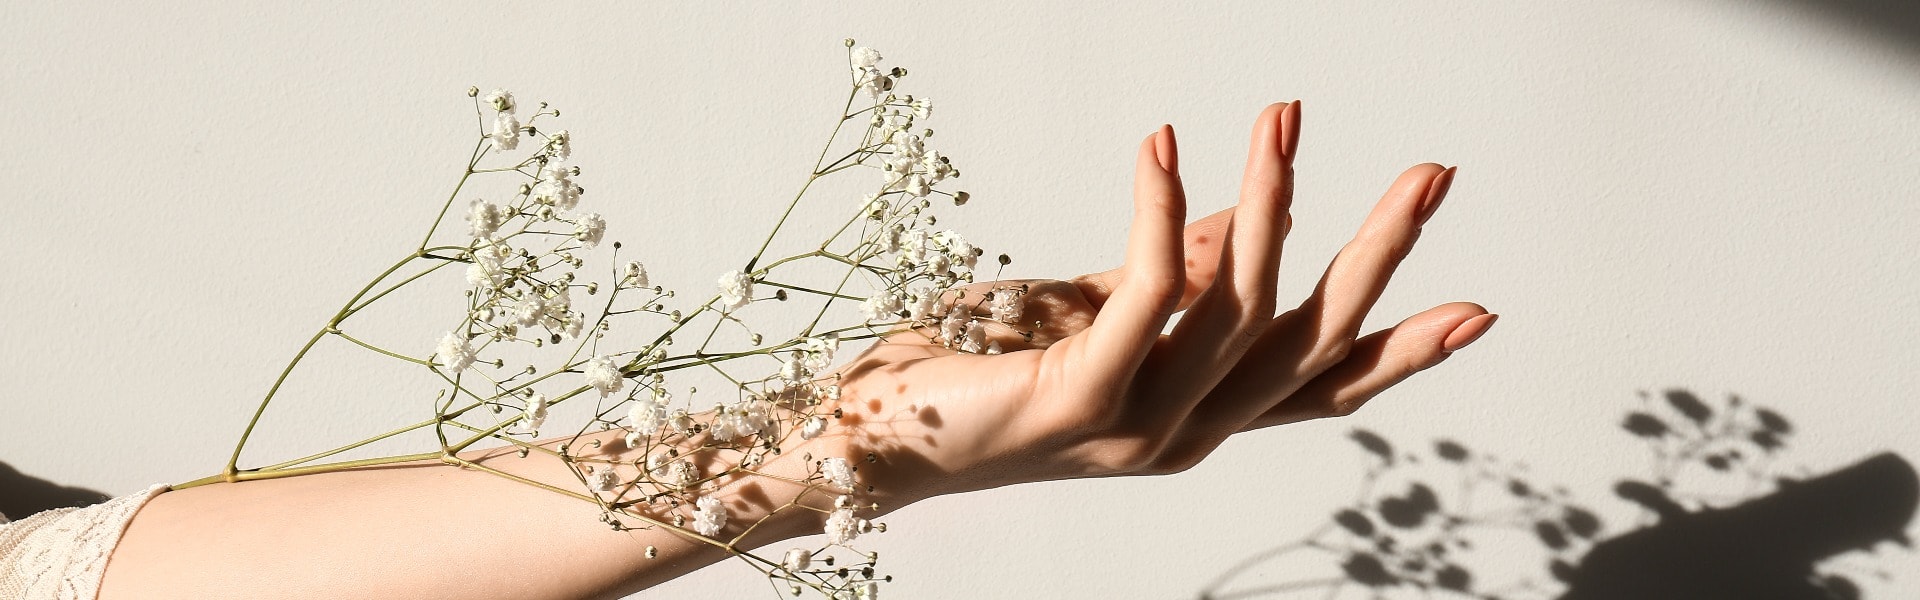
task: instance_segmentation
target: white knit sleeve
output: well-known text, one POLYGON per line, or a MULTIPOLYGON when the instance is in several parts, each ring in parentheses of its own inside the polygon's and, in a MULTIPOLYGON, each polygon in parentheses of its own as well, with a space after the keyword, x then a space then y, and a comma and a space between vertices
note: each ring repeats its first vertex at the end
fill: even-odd
POLYGON ((166 485, 156 484, 143 491, 84 508, 63 508, 44 511, 21 520, 0 525, 0 598, 24 600, 95 600, 107 562, 127 525, 149 498, 167 489, 166 485))

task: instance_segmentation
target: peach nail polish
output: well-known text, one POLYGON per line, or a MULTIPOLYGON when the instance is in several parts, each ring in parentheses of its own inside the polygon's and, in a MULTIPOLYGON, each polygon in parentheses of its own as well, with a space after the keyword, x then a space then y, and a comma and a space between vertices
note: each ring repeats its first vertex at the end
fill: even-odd
POLYGON ((1155 138, 1155 146, 1156 158, 1163 169, 1169 174, 1178 174, 1178 167, 1177 149, 1173 129, 1170 124, 1165 124, 1157 132, 1155 138))
POLYGON ((1282 156, 1290 165, 1295 157, 1299 140, 1300 121, 1302 106, 1300 100, 1295 100, 1283 111, 1280 118, 1279 135, 1279 145, 1282 156))
POLYGON ((1426 196, 1422 202, 1419 215, 1419 223, 1424 224, 1437 210, 1446 197, 1458 168, 1454 166, 1446 169, 1434 179, 1426 196))
POLYGON ((1488 331, 1497 319, 1499 315, 1490 313, 1474 317, 1464 322, 1448 335, 1442 344, 1443 352, 1451 353, 1470 344, 1478 339, 1488 331))

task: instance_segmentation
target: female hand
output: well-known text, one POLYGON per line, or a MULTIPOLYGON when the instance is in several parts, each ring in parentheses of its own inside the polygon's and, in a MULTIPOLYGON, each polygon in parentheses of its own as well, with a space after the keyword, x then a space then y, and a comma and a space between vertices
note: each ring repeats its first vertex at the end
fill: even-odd
POLYGON ((1359 337, 1363 319, 1447 193, 1455 170, 1428 163, 1403 172, 1326 271, 1315 290, 1297 307, 1275 316, 1277 273, 1288 231, 1301 108, 1297 102, 1267 106, 1255 123, 1239 205, 1183 227, 1186 209, 1173 130, 1167 125, 1141 143, 1135 169, 1134 210, 1124 267, 1065 280, 1036 280, 968 285, 960 311, 994 287, 1027 285, 1025 314, 1017 325, 993 324, 988 335, 1006 350, 998 355, 959 353, 905 329, 890 335, 840 369, 842 418, 837 439, 860 466, 859 481, 886 512, 925 497, 1025 482, 1078 477, 1174 473, 1192 467, 1234 433, 1302 420, 1348 414, 1385 389, 1441 361, 1485 332, 1497 317, 1473 302, 1447 303, 1412 316, 1392 328, 1359 337), (1186 311, 1170 335, 1162 333, 1170 316, 1186 311))

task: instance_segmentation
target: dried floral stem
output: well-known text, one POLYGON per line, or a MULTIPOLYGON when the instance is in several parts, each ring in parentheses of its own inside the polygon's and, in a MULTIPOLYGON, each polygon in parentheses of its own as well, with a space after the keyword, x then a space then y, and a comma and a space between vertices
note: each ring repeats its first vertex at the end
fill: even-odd
MULTIPOLYGON (((826 515, 827 552, 876 527, 854 513, 874 506, 854 504, 854 468, 844 457, 782 456, 783 449, 803 448, 832 423, 823 412, 839 399, 838 375, 826 375, 838 345, 916 329, 930 341, 963 352, 994 353, 973 314, 986 297, 967 305, 949 292, 972 279, 978 250, 953 231, 931 232, 930 195, 966 198, 931 188, 959 172, 910 129, 932 109, 928 102, 890 93, 904 69, 879 70, 879 53, 847 43, 852 87, 813 168, 743 268, 721 276, 717 293, 683 310, 666 308, 675 292, 651 285, 637 260, 614 270, 611 285, 575 281, 581 253, 598 245, 606 223, 597 213, 573 213, 583 189, 573 182, 571 134, 535 127, 541 117, 560 114, 543 103, 521 124, 512 94, 497 90, 483 99, 471 89, 481 134, 461 175, 417 247, 362 287, 298 350, 262 398, 221 473, 173 487, 260 480, 411 462, 435 462, 481 471, 595 504, 614 529, 658 527, 736 555, 773 580, 834 597, 873 597, 877 555, 862 553, 832 569, 809 568, 804 548, 799 560, 772 561, 737 547, 780 513, 826 515), (321 338, 331 335, 380 355, 429 369, 444 385, 430 402, 433 417, 335 448, 255 469, 239 469, 239 457, 270 403, 321 338), (345 320, 453 263, 467 265, 466 314, 425 359, 371 342, 340 327, 345 320), (816 181, 856 166, 881 170, 887 182, 812 250, 774 259, 767 253, 816 181), (523 176, 506 201, 472 200, 466 220, 472 233, 465 245, 430 245, 474 176, 499 173, 523 176), (564 462, 579 491, 496 468, 461 455, 488 438, 505 442, 509 447, 474 451, 538 454, 564 462), (769 340, 739 312, 749 304, 804 295, 820 302, 810 322, 792 338, 769 340), (716 495, 750 477, 797 487, 794 497, 744 525, 727 526, 727 509, 716 495), (692 368, 710 372, 732 398, 695 413, 691 401, 674 401, 665 375, 692 368), (633 350, 606 352, 600 344, 615 315, 666 316, 664 331, 633 350), (319 463, 344 453, 430 427, 438 445, 435 452, 319 463), (497 345, 561 346, 563 340, 575 341, 556 365, 507 370, 504 358, 479 359, 497 345), (532 442, 554 408, 591 391, 597 391, 590 417, 556 441, 532 442), (775 271, 808 258, 830 261, 846 268, 831 288, 775 271), (703 317, 713 320, 693 352, 669 353, 674 337, 703 317), (858 302, 864 319, 858 324, 822 327, 830 309, 842 300, 858 302), (489 150, 514 151, 525 138, 539 148, 510 166, 480 167, 489 150), (869 122, 852 150, 827 163, 848 122, 860 117, 869 122), (739 359, 779 363, 778 374, 731 372, 721 365, 739 359), (607 293, 596 315, 576 311, 575 292, 607 293), (730 322, 751 341, 742 348, 720 335, 730 322), (618 460, 594 454, 608 442, 625 444, 618 460), (849 291, 858 274, 873 285, 870 296, 849 291), (418 259, 434 263, 393 280, 418 259), (862 91, 875 103, 852 111, 862 91), (754 293, 755 283, 774 290, 772 297, 754 293), (835 247, 851 231, 858 239, 835 247), (495 112, 491 131, 484 105, 495 112), (641 289, 639 306, 626 303, 641 289)), ((999 289, 994 316, 1018 315, 1017 292, 999 289)))

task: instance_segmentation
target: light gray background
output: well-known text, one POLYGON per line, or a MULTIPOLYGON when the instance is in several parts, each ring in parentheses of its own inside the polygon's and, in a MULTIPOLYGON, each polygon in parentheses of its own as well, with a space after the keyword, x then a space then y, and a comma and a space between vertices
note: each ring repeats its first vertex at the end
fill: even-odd
MULTIPOLYGON (((841 37, 856 37, 912 71, 905 90, 935 99, 937 147, 954 158, 975 201, 946 220, 989 250, 1018 257, 1008 277, 1066 276, 1116 265, 1122 254, 1134 144, 1163 121, 1177 126, 1194 216, 1231 204, 1252 118, 1265 103, 1304 98, 1306 119, 1283 297, 1300 299, 1398 171, 1423 160, 1462 166, 1451 197, 1368 321, 1371 330, 1443 301, 1474 300, 1503 316, 1488 336, 1438 369, 1409 380, 1354 417, 1241 435, 1195 470, 1174 477, 1051 483, 930 501, 892 515, 893 532, 875 539, 899 597, 1188 597, 1232 561, 1306 533, 1353 493, 1365 461, 1342 436, 1360 425, 1409 441, 1442 434, 1531 463, 1535 474, 1608 506, 1612 481, 1646 470, 1647 457, 1614 426, 1640 390, 1687 386, 1714 400, 1730 392, 1781 408, 1801 426, 1793 460, 1819 472, 1885 449, 1920 458, 1915 413, 1920 152, 1920 46, 1895 18, 1805 2, 1672 0, 1593 3, 1475 2, 1399 6, 1167 3, 1032 4, 790 3, 766 11, 514 3, 431 7, 9 3, 0 10, 0 103, 8 116, 0 279, 7 282, 0 459, 27 474, 116 494, 213 473, 278 367, 345 296, 410 245, 451 183, 474 132, 464 89, 504 87, 564 109, 594 206, 671 287, 702 289, 745 254, 801 179, 843 93, 841 37)), ((301 380, 249 456, 262 460, 418 417, 426 402, 412 374, 366 369, 344 349, 317 355, 333 367, 301 380)), ((661 589, 659 597, 762 597, 768 590, 745 566, 727 563, 661 589)), ((1867 562, 1907 576, 1866 582, 1874 598, 1920 594, 1914 553, 1884 551, 1867 562)), ((453 307, 422 299, 384 322, 427 346, 453 307)))

